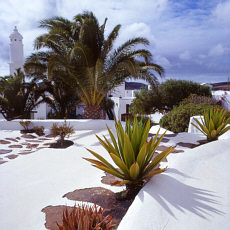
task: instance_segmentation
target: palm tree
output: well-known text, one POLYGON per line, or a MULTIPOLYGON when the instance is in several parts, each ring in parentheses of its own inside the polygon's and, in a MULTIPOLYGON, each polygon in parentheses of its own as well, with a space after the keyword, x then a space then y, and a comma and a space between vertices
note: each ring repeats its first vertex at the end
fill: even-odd
POLYGON ((55 77, 52 76, 52 80, 49 80, 47 74, 48 64, 48 60, 52 58, 54 54, 53 52, 39 52, 34 54, 33 54, 27 58, 24 67, 27 76, 41 82, 43 87, 46 92, 43 96, 43 101, 47 103, 51 107, 52 111, 52 118, 74 118, 72 114, 73 112, 76 113, 76 105, 80 102, 76 91, 76 84, 73 84, 73 79, 68 76, 67 72, 60 69, 52 72, 55 77))
POLYGON ((55 78, 55 72, 61 71, 65 72, 68 79, 76 86, 77 94, 86 106, 84 112, 84 118, 101 118, 101 113, 100 104, 108 91, 119 85, 127 79, 131 78, 147 80, 152 86, 157 82, 157 78, 153 72, 157 72, 161 77, 164 71, 162 67, 151 62, 152 55, 147 49, 135 49, 136 46, 143 45, 150 45, 147 39, 140 37, 130 39, 114 50, 114 44, 120 31, 121 25, 116 25, 107 37, 104 36, 107 18, 101 26, 92 12, 85 12, 75 16, 73 22, 61 17, 57 17, 41 21, 40 27, 47 29, 49 32, 40 36, 35 40, 35 49, 48 48, 51 54, 48 61, 47 70, 49 79, 55 78))
POLYGON ((5 119, 10 120, 18 118, 29 118, 32 110, 41 103, 43 102, 42 97, 41 97, 44 93, 44 89, 41 87, 33 80, 29 82, 26 82, 24 73, 19 69, 17 69, 14 75, 15 76, 0 77, 0 112, 4 117, 5 119))

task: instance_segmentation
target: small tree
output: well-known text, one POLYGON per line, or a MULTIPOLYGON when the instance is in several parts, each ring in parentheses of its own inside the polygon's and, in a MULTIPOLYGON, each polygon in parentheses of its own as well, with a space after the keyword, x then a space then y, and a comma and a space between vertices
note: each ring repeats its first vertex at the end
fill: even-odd
POLYGON ((58 143, 62 146, 64 145, 65 137, 69 137, 70 135, 74 133, 74 129, 73 126, 68 125, 66 121, 67 120, 65 120, 63 125, 60 125, 60 126, 56 123, 54 123, 51 129, 51 134, 55 137, 59 136, 60 137, 58 141, 58 143))
POLYGON ((25 82, 25 76, 23 72, 18 68, 14 76, 0 77, 0 112, 6 120, 10 120, 18 118, 29 118, 31 111, 38 105, 43 102, 42 96, 44 93, 44 89, 38 85, 34 79, 29 82, 25 82))
POLYGON ((211 91, 209 87, 208 86, 204 86, 197 83, 191 81, 179 80, 167 80, 167 81, 161 84, 160 87, 160 91, 162 98, 162 103, 164 104, 165 108, 165 109, 170 111, 175 106, 179 105, 180 102, 184 99, 188 97, 192 94, 196 94, 201 96, 205 96, 212 97, 211 91))
POLYGON ((161 95, 159 92, 158 88, 154 88, 154 90, 152 90, 142 89, 139 93, 135 93, 135 97, 131 104, 130 109, 131 113, 134 114, 149 114, 154 113, 163 109, 164 109, 163 106, 162 102, 161 95))
POLYGON ((211 92, 209 87, 201 85, 197 83, 189 81, 175 80, 169 80, 155 87, 151 90, 143 90, 139 93, 136 94, 136 98, 132 101, 131 108, 132 113, 137 114, 147 114, 154 113, 157 111, 172 111, 173 107, 179 105, 182 100, 188 97, 192 94, 197 94, 195 95, 209 97, 211 101, 211 92))

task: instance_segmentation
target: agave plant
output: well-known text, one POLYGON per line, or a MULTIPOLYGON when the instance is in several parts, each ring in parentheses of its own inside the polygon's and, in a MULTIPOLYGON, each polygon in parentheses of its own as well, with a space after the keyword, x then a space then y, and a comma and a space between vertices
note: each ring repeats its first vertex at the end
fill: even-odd
POLYGON ((157 167, 161 161, 167 157, 170 152, 172 152, 175 147, 169 147, 153 158, 155 152, 157 148, 165 134, 165 133, 158 138, 159 130, 158 131, 154 138, 147 142, 150 126, 150 119, 144 124, 141 119, 138 123, 137 117, 135 117, 132 126, 130 121, 126 121, 126 126, 124 130, 120 121, 115 122, 116 131, 117 135, 117 142, 114 136, 110 129, 107 127, 112 143, 104 136, 104 140, 97 136, 98 139, 101 144, 107 151, 115 164, 118 168, 115 167, 106 160, 99 154, 93 151, 88 149, 91 154, 99 160, 84 158, 93 164, 93 166, 98 168, 115 176, 122 179, 113 183, 113 185, 126 185, 126 195, 125 195, 127 199, 134 197, 136 195, 143 185, 145 180, 157 174, 164 172, 165 168, 161 169, 157 167))
POLYGON ((64 124, 59 126, 57 123, 54 123, 52 126, 51 130, 51 134, 55 137, 59 136, 61 138, 58 141, 62 147, 63 143, 64 145, 65 137, 68 137, 75 132, 73 126, 70 126, 70 124, 67 124, 66 120, 64 120, 64 124))
POLYGON ((62 225, 57 224, 59 230, 111 230, 114 226, 112 223, 112 217, 108 215, 105 217, 103 217, 103 212, 105 211, 101 208, 98 209, 94 204, 94 208, 86 206, 81 207, 78 205, 78 207, 74 206, 72 211, 69 213, 67 209, 63 212, 63 216, 62 225))
POLYGON ((28 131, 29 129, 30 124, 31 126, 31 121, 27 120, 28 121, 21 121, 19 122, 22 127, 23 127, 25 131, 28 131))
POLYGON ((226 118, 226 110, 222 108, 223 109, 216 107, 212 107, 214 108, 210 108, 204 112, 203 119, 201 116, 201 123, 198 119, 194 118, 197 124, 192 123, 192 125, 196 127, 198 129, 206 136, 208 141, 212 141, 217 140, 219 136, 220 136, 229 130, 230 130, 230 126, 227 127, 228 124, 230 124, 230 118, 226 118))

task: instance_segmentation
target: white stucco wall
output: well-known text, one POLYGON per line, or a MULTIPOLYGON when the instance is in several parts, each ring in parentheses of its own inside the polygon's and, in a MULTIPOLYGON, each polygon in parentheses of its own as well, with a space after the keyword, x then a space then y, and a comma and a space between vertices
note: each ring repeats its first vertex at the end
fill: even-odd
POLYGON ((46 119, 47 117, 47 105, 46 103, 42 103, 40 104, 39 104, 37 108, 36 108, 33 110, 37 112, 35 114, 34 112, 34 117, 35 121, 37 118, 38 120, 42 119, 46 119))
POLYGON ((230 198, 229 194, 230 188, 230 175, 229 166, 230 156, 229 152, 230 144, 229 140, 223 140, 215 141, 208 144, 202 145, 196 148, 187 150, 183 153, 175 154, 171 154, 167 157, 168 163, 168 169, 162 174, 154 176, 150 180, 142 189, 137 196, 119 225, 118 230, 185 230, 215 230, 219 229, 224 230, 229 230, 230 208, 230 198))
MULTIPOLYGON (((68 118, 67 123, 74 127, 75 130, 93 130, 98 129, 96 130, 106 129, 106 125, 111 128, 114 128, 114 121, 112 120, 102 120, 80 119, 69 119, 68 118)), ((10 121, 7 121, 3 119, 1 119, 0 122, 0 130, 20 130, 23 128, 22 127, 19 122, 22 120, 18 119, 10 121)), ((48 120, 29 120, 32 122, 32 126, 44 126, 45 129, 49 129, 52 127, 53 123, 63 124, 64 122, 64 120, 63 119, 59 120, 54 119, 50 119, 48 120)))
POLYGON ((124 97, 125 95, 125 83, 120 84, 122 85, 116 87, 108 93, 108 95, 112 95, 114 97, 124 97))
POLYGON ((126 112, 126 105, 128 104, 130 105, 133 99, 132 97, 126 97, 128 98, 122 97, 124 98, 114 97, 109 98, 114 101, 114 114, 117 120, 121 120, 121 114, 127 113, 126 112))

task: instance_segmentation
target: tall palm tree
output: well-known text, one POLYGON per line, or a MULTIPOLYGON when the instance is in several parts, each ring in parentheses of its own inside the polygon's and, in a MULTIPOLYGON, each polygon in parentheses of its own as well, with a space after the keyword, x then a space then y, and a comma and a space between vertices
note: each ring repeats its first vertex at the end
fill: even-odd
POLYGON ((24 73, 18 68, 14 76, 0 77, 0 112, 4 117, 5 119, 10 120, 18 118, 29 118, 32 110, 41 103, 43 102, 42 97, 44 93, 44 89, 38 84, 34 81, 26 82, 24 73))
POLYGON ((24 67, 27 76, 40 82, 41 82, 43 87, 46 92, 43 96, 43 101, 47 103, 51 107, 52 111, 52 118, 72 118, 73 109, 76 114, 76 105, 80 102, 76 90, 76 84, 73 83, 73 79, 69 77, 67 72, 61 69, 52 72, 51 80, 49 80, 47 75, 48 63, 49 59, 53 58, 54 52, 39 52, 29 56, 26 60, 24 67))
POLYGON ((35 40, 35 49, 48 48, 51 53, 48 63, 47 68, 48 77, 51 79, 56 77, 54 73, 61 70, 67 73, 68 81, 72 81, 76 88, 78 95, 86 106, 84 112, 84 118, 101 118, 101 113, 100 104, 108 91, 119 85, 127 79, 131 78, 147 80, 149 83, 154 85, 157 81, 157 76, 153 73, 156 72, 161 76, 165 70, 157 64, 152 63, 152 54, 146 49, 136 49, 135 47, 141 45, 150 45, 147 39, 140 37, 130 39, 115 49, 114 44, 120 31, 121 25, 116 25, 106 38, 105 35, 105 29, 107 18, 101 26, 92 12, 85 12, 82 14, 75 15, 73 22, 61 17, 57 17, 41 21, 40 27, 47 29, 49 32, 40 36, 35 40))

